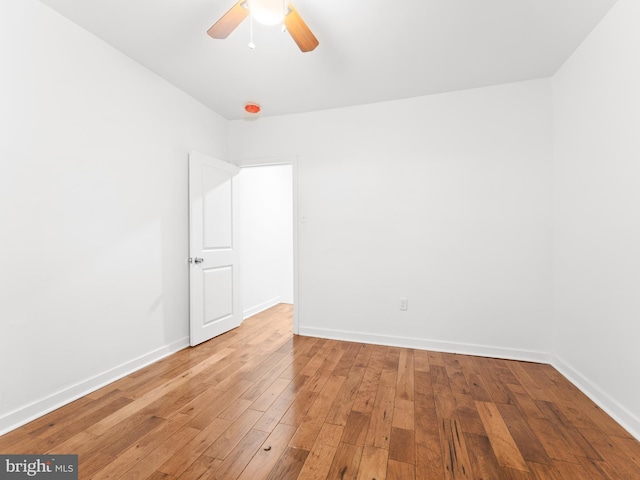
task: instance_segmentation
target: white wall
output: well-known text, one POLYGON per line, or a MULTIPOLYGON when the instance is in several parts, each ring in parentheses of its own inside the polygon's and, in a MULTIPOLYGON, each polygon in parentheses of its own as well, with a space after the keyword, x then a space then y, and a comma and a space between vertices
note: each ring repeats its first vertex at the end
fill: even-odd
POLYGON ((309 222, 299 224, 299 332, 306 334, 521 358, 546 359, 551 347, 551 124, 550 81, 541 80, 392 102, 289 116, 262 118, 255 122, 235 121, 230 126, 230 158, 298 155, 300 212, 309 222), (399 297, 409 298, 409 311, 399 311, 399 297))
POLYGON ((171 85, 35 0, 3 0, 0 6, 0 254, 0 432, 104 382, 186 344, 188 333, 188 255, 187 152, 192 149, 227 158, 227 122, 171 85))
POLYGON ((292 165, 274 165, 242 168, 239 175, 240 185, 240 208, 242 235, 242 270, 244 317, 248 317, 278 303, 293 303, 293 202, 292 165))
POLYGON ((640 385, 637 380, 640 366, 640 183, 640 3, 636 0, 620 0, 607 16, 553 78, 555 182, 555 307, 556 329, 554 346, 558 367, 640 438, 640 385))

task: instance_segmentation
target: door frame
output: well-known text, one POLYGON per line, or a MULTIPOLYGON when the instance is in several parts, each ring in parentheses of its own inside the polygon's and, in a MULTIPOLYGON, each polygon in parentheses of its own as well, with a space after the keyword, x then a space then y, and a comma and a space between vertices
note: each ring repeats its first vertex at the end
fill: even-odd
POLYGON ((290 165, 292 168, 292 190, 293 218, 293 297, 294 301, 293 324, 293 333, 297 335, 299 331, 300 303, 299 305, 299 248, 298 235, 299 237, 298 220, 299 211, 298 202, 298 156, 279 156, 277 157, 262 157, 248 158, 235 161, 233 162, 241 168, 262 167, 284 165, 290 165))

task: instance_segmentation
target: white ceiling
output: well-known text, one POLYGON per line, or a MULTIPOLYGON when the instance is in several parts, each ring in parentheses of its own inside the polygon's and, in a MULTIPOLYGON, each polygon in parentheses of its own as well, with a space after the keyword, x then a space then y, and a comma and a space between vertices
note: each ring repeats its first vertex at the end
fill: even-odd
POLYGON ((278 115, 384 101, 550 76, 557 70, 614 4, 616 0, 359 0, 290 0, 319 40, 320 46, 312 52, 302 54, 289 36, 278 28, 254 24, 255 50, 249 50, 249 23, 248 19, 225 40, 213 40, 206 33, 207 29, 234 4, 236 0, 40 0, 166 79, 228 119, 245 118, 243 107, 248 100, 260 103, 264 115, 278 115))

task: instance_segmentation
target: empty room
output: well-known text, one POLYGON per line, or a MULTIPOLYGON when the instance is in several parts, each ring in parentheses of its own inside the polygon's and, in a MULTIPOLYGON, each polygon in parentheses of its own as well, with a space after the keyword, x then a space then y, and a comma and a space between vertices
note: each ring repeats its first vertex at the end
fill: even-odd
POLYGON ((0 10, 0 479, 47 477, 64 479, 329 479, 640 480, 640 1, 634 0, 430 0, 349 2, 334 0, 91 0, 2 0, 0 10))

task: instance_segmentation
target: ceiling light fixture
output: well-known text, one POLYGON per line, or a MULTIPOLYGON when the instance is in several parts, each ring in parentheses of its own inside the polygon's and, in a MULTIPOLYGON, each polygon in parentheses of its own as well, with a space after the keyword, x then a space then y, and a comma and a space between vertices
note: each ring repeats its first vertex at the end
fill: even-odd
POLYGON ((286 12, 284 5, 282 0, 246 0, 246 8, 248 8, 252 16, 256 21, 265 25, 275 25, 283 22, 286 12))
MULTIPOLYGON (((236 4, 232 7, 207 31, 208 35, 215 39, 225 39, 249 16, 251 22, 255 17, 256 21, 273 25, 282 23, 282 30, 288 32, 302 52, 309 52, 314 50, 320 43, 291 4, 287 3, 288 0, 238 0, 236 4)), ((254 48, 253 37, 253 30, 251 30, 250 48, 254 48)))

